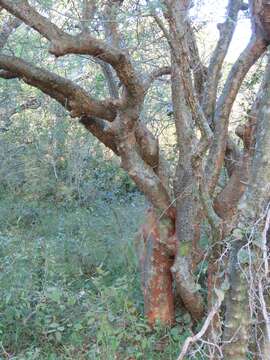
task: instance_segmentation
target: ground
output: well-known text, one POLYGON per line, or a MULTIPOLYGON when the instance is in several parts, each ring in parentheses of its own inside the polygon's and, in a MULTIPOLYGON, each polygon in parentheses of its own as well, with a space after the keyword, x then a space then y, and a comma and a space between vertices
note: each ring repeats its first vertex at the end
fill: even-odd
POLYGON ((82 206, 75 200, 66 201, 65 197, 51 199, 37 200, 27 194, 15 194, 6 188, 1 192, 0 207, 0 246, 1 262, 0 285, 1 289, 0 300, 0 347, 1 358, 21 360, 26 359, 50 360, 57 359, 147 359, 175 359, 179 351, 181 344, 189 332, 188 326, 190 319, 179 317, 177 326, 171 329, 157 328, 153 330, 148 327, 143 316, 143 300, 141 292, 137 261, 132 241, 142 219, 145 206, 144 198, 139 194, 112 199, 97 199, 89 206, 82 206))

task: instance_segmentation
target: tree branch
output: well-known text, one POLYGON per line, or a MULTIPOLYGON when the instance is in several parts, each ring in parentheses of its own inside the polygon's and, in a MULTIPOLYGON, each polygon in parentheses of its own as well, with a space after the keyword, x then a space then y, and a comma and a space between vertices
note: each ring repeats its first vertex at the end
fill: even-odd
POLYGON ((227 18, 223 24, 218 24, 218 28, 220 32, 220 36, 218 42, 211 58, 208 70, 207 82, 206 82, 203 100, 203 108, 205 115, 209 120, 210 124, 213 120, 216 101, 217 89, 219 81, 221 74, 221 69, 230 44, 233 36, 234 31, 236 27, 238 14, 241 8, 242 0, 229 0, 227 12, 227 18))
POLYGON ((85 115, 102 118, 111 121, 115 118, 115 112, 111 106, 110 101, 98 101, 94 99, 82 88, 71 81, 55 74, 42 68, 37 67, 30 63, 18 58, 4 55, 0 55, 0 68, 13 74, 28 84, 38 88, 48 95, 55 99, 70 111, 72 117, 80 117, 85 115))
POLYGON ((238 126, 235 133, 243 140, 244 148, 239 159, 233 167, 232 173, 226 185, 214 200, 214 208, 217 214, 224 220, 232 218, 236 211, 238 204, 248 185, 248 181, 250 172, 251 161, 254 150, 254 141, 258 107, 259 103, 259 96, 257 99, 249 116, 248 120, 245 125, 238 126))
POLYGON ((118 88, 111 66, 107 63, 97 58, 93 60, 98 64, 99 64, 105 77, 108 87, 110 96, 115 99, 119 99, 119 93, 118 88))
POLYGON ((153 204, 155 208, 162 212, 162 216, 171 218, 171 214, 172 202, 166 186, 155 172, 152 167, 147 164, 143 159, 137 148, 137 142, 134 133, 128 133, 123 137, 121 133, 116 135, 117 145, 118 143, 118 149, 122 162, 122 166, 137 185, 141 191, 145 194, 149 201, 153 204))
POLYGON ((221 292, 220 294, 217 298, 217 301, 208 314, 206 318, 200 331, 196 334, 192 336, 189 336, 185 341, 182 348, 181 352, 178 357, 177 360, 182 360, 186 357, 189 347, 193 344, 200 340, 206 333, 209 327, 210 327, 215 316, 218 312, 221 306, 224 299, 224 294, 223 296, 221 292))
POLYGON ((187 10, 190 4, 188 3, 175 1, 169 5, 167 0, 167 15, 170 26, 171 34, 170 34, 173 44, 172 54, 173 53, 181 75, 181 80, 183 85, 184 95, 188 106, 191 112, 193 119, 201 132, 202 140, 206 144, 205 149, 210 144, 212 136, 212 131, 203 112, 197 95, 194 86, 191 75, 191 69, 187 34, 190 27, 188 20, 187 10))
POLYGON ((82 31, 88 32, 87 31, 89 30, 88 26, 90 21, 91 21, 95 14, 97 7, 97 5, 95 1, 87 0, 82 0, 82 12, 81 25, 82 31))
POLYGON ((205 84, 207 69, 203 64, 200 57, 196 39, 192 26, 188 21, 187 26, 188 26, 187 35, 187 40, 189 49, 190 61, 194 77, 194 87, 198 96, 199 100, 201 101, 205 84))
POLYGON ((19 77, 15 74, 9 71, 1 70, 0 71, 0 78, 7 79, 14 79, 19 77))
POLYGON ((146 90, 149 89, 149 88, 154 81, 160 77, 166 75, 170 75, 171 73, 171 67, 169 66, 165 66, 154 70, 149 74, 146 81, 145 82, 145 86, 146 90))
POLYGON ((57 57, 69 54, 83 54, 92 56, 100 59, 113 66, 120 80, 126 87, 128 94, 129 102, 133 101, 137 102, 142 101, 144 93, 144 89, 134 69, 126 52, 111 46, 102 40, 97 39, 86 32, 73 36, 66 33, 48 20, 48 19, 40 14, 25 0, 18 0, 15 2, 12 0, 0 0, 0 6, 2 6, 12 14, 37 31, 50 41, 51 45, 49 51, 57 57))
POLYGON ((90 132, 107 147, 113 151, 116 155, 119 155, 115 141, 115 139, 111 132, 108 132, 107 129, 108 125, 107 124, 104 120, 92 117, 82 116, 80 119, 80 121, 85 127, 90 132))
POLYGON ((252 36, 251 40, 232 68, 230 72, 221 95, 218 101, 217 108, 214 120, 215 128, 213 142, 211 146, 206 167, 206 172, 208 180, 209 193, 211 194, 215 188, 223 164, 228 136, 229 119, 233 104, 242 83, 247 73, 251 67, 265 51, 267 47, 266 41, 261 38, 255 38, 252 36))

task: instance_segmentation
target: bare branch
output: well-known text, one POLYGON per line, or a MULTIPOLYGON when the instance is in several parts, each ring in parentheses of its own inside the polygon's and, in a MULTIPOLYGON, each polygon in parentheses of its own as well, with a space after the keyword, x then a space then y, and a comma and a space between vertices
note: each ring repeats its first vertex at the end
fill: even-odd
POLYGON ((170 197, 165 184, 163 184, 161 180, 151 167, 142 159, 140 155, 136 149, 136 144, 135 139, 131 133, 128 138, 122 140, 122 141, 118 138, 118 145, 120 140, 121 141, 120 146, 118 146, 120 155, 122 160, 122 166, 128 173, 137 185, 141 191, 145 194, 148 199, 155 207, 157 209, 161 210, 164 214, 164 216, 169 216, 171 210, 172 204, 170 197))
POLYGON ((7 79, 13 79, 18 77, 17 75, 9 71, 1 70, 0 71, 0 78, 7 79))
POLYGON ((46 18, 37 12, 34 8, 30 6, 26 0, 19 0, 15 2, 12 0, 0 0, 0 5, 31 27, 37 31, 51 42, 50 52, 58 57, 68 54, 84 54, 96 57, 108 63, 113 66, 120 80, 126 86, 130 102, 132 98, 134 102, 142 101, 144 90, 138 77, 126 53, 109 45, 105 42, 94 37, 89 34, 84 32, 78 35, 74 36, 67 34, 46 18))
POLYGON ((202 97, 204 88, 205 86, 205 82, 207 71, 207 69, 203 64, 200 57, 196 39, 193 28, 192 27, 190 23, 188 21, 187 25, 188 29, 187 30, 187 41, 188 43, 191 67, 194 75, 194 85, 195 89, 200 101, 202 97))
POLYGON ((90 132, 107 147, 111 149, 116 155, 119 155, 117 148, 117 145, 116 145, 114 136, 108 131, 107 130, 108 125, 107 124, 104 120, 92 117, 82 116, 80 120, 80 121, 85 127, 90 132))
MULTIPOLYGON (((267 341, 269 344, 270 342, 270 319, 269 314, 267 310, 267 306, 264 298, 262 281, 260 279, 258 283, 259 292, 259 296, 261 307, 266 329, 267 341)), ((268 260, 267 261, 268 263, 268 260)))
POLYGON ((49 40, 53 40, 66 34, 54 24, 50 22, 47 18, 39 14, 30 6, 26 0, 18 0, 14 1, 8 0, 0 0, 0 5, 17 18, 21 20, 32 28, 36 30, 49 40))
POLYGON ((219 81, 221 74, 221 69, 230 44, 233 36, 234 31, 236 27, 238 14, 241 8, 242 0, 229 0, 227 12, 227 18, 223 24, 218 24, 220 35, 218 42, 211 58, 208 70, 207 82, 206 82, 203 101, 203 108, 205 115, 210 122, 210 124, 213 120, 216 101, 217 89, 219 81))
POLYGON ((221 95, 218 101, 217 108, 214 120, 215 128, 213 142, 209 154, 206 169, 207 176, 209 180, 208 183, 210 195, 212 193, 216 185, 223 164, 228 136, 228 132, 229 120, 232 107, 240 87, 247 73, 251 67, 265 51, 267 46, 266 41, 261 38, 256 38, 252 37, 249 43, 232 68, 230 72, 221 95))
MULTIPOLYGON (((201 201, 202 206, 207 219, 212 229, 211 240, 213 243, 217 243, 222 237, 222 224, 221 219, 214 210, 212 200, 209 194, 205 180, 201 177, 198 182, 198 187, 199 197, 201 201)), ((201 168, 201 172, 203 175, 203 171, 201 168)))
MULTIPOLYGON (((262 247, 264 264, 265 276, 266 279, 268 279, 269 273, 269 265, 268 260, 269 262, 268 255, 267 234, 270 227, 270 207, 269 207, 267 212, 265 224, 262 235, 262 247)), ((269 330, 269 334, 270 336, 270 332, 269 330)), ((270 342, 270 338, 269 336, 269 340, 270 342)), ((269 325, 270 327, 270 324, 268 324, 269 325)))
POLYGON ((102 118, 111 121, 115 118, 115 113, 112 108, 106 101, 98 101, 94 99, 82 88, 71 81, 46 70, 35 66, 34 65, 16 57, 13 57, 4 55, 0 55, 0 68, 5 70, 14 74, 28 84, 36 87, 59 102, 70 111, 72 117, 79 117, 84 115, 102 118))
MULTIPOLYGON (((4 69, 5 73, 2 72, 5 77, 11 78, 18 77, 28 84, 38 88, 48 95, 55 99, 71 112, 71 116, 81 117, 81 121, 89 131, 108 147, 118 155, 118 152, 114 137, 109 129, 109 123, 101 119, 113 121, 116 114, 112 102, 108 101, 98 101, 90 97, 83 89, 67 79, 61 77, 44 69, 36 67, 18 58, 0 55, 0 68, 4 69)), ((158 145, 156 140, 151 133, 142 123, 138 123, 135 129, 136 138, 138 143, 141 157, 148 165, 143 165, 157 168, 159 163, 159 154, 158 145)), ((153 172, 155 178, 156 176, 153 172)))
POLYGON ((92 19, 93 18, 96 11, 97 5, 95 1, 87 0, 83 0, 82 3, 82 10, 81 27, 83 31, 87 32, 89 29, 88 27, 89 23, 92 19))
POLYGON ((178 360, 183 360, 187 354, 189 347, 194 343, 198 341, 205 335, 213 320, 215 316, 218 312, 222 304, 223 300, 223 296, 219 296, 216 298, 218 298, 217 302, 213 307, 207 316, 207 317, 200 331, 195 335, 188 337, 185 341, 180 354, 177 359, 178 360))
POLYGON ((181 74, 181 79, 183 86, 186 102, 191 112, 193 119, 200 130, 202 137, 202 141, 206 143, 205 149, 210 144, 212 136, 212 131, 203 112, 197 95, 194 86, 191 75, 191 71, 189 55, 188 39, 187 34, 190 27, 188 20, 188 16, 187 12, 190 5, 191 4, 183 2, 183 3, 174 1, 171 5, 167 5, 167 15, 170 26, 171 35, 173 43, 172 53, 174 54, 177 65, 181 74))
POLYGON ((119 99, 119 93, 118 88, 111 66, 105 62, 97 58, 95 60, 100 66, 105 77, 108 87, 110 96, 115 99, 119 99))
MULTIPOLYGON (((236 129, 236 135, 242 139, 244 147, 243 146, 243 151, 234 158, 234 163, 229 166, 229 170, 231 171, 229 181, 223 189, 214 200, 214 208, 218 215, 224 220, 232 218, 232 217, 236 211, 239 201, 247 188, 250 171, 251 161, 254 151, 255 133, 258 108, 260 107, 262 87, 258 93, 255 101, 253 105, 247 121, 244 125, 239 125, 236 129)), ((228 145, 227 143, 226 154, 228 153, 228 145)), ((228 143, 231 143, 230 139, 228 143)))
MULTIPOLYGON (((117 11, 120 6, 122 2, 121 0, 111 1, 112 0, 107 0, 104 11, 104 16, 103 27, 105 31, 106 39, 110 46, 112 46, 116 48, 120 48, 121 35, 120 34, 117 21, 117 11)), ((110 64, 105 62, 99 58, 94 59, 101 67, 104 75, 106 79, 111 97, 118 99, 119 97, 119 92, 115 77, 110 64)), ((89 0, 84 0, 87 1, 89 0)))
POLYGON ((145 88, 148 89, 155 80, 162 76, 166 75, 170 75, 171 73, 171 67, 169 66, 165 66, 160 68, 159 68, 152 71, 148 76, 147 80, 145 82, 145 88))
POLYGON ((173 275, 176 286, 176 289, 182 300, 186 308, 195 320, 200 320, 203 318, 205 310, 203 298, 199 292, 196 288, 196 283, 193 276, 190 266, 190 261, 189 256, 181 256, 178 254, 175 259, 171 271, 173 275))
POLYGON ((154 10, 152 10, 151 15, 155 20, 158 26, 162 32, 168 43, 170 47, 172 52, 174 52, 174 47, 171 36, 165 25, 163 21, 159 16, 154 10))

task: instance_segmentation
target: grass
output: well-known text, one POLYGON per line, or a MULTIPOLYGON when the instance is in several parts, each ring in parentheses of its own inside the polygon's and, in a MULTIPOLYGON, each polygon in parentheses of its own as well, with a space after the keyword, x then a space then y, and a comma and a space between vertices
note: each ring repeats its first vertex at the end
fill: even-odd
POLYGON ((0 288, 0 358, 27 360, 82 359, 101 360, 126 359, 175 359, 181 343, 189 333, 184 331, 185 321, 181 318, 176 328, 168 329, 158 328, 151 330, 143 319, 143 304, 136 258, 132 242, 135 233, 143 219, 145 205, 142 197, 136 194, 128 200, 122 198, 106 201, 97 199, 87 206, 78 206, 75 200, 67 204, 63 201, 57 202, 45 200, 39 201, 32 197, 17 195, 2 191, 0 201, 0 288))

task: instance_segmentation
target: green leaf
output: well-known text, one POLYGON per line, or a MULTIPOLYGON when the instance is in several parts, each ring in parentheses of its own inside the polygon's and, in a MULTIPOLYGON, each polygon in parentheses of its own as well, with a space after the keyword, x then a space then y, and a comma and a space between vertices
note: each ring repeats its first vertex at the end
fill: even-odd
POLYGON ((221 289, 224 291, 225 291, 229 290, 230 286, 229 279, 226 277, 221 285, 221 289))
POLYGON ((248 264, 250 261, 250 251, 246 250, 248 249, 243 248, 239 250, 238 255, 238 261, 242 264, 248 264))
POLYGON ((57 331, 55 334, 55 339, 56 337, 57 342, 61 342, 62 336, 61 332, 57 331))
POLYGON ((62 294, 61 290, 55 287, 51 287, 53 288, 48 288, 48 292, 47 295, 51 300, 56 302, 59 303, 61 299, 62 294))

